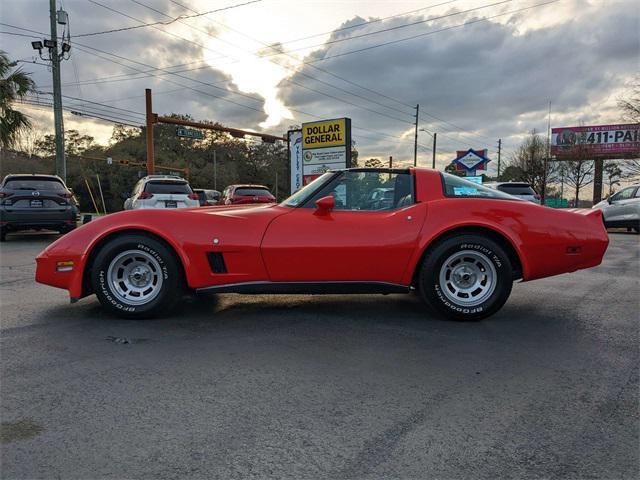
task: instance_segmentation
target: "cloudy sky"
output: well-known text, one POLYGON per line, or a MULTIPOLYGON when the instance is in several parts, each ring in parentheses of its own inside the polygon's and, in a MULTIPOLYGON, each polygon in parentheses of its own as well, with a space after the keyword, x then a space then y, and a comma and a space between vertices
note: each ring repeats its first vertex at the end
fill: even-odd
MULTIPOLYGON (((57 0, 68 13, 72 47, 70 59, 62 63, 63 103, 67 108, 133 124, 144 122, 144 88, 153 88, 155 112, 189 114, 195 118, 219 121, 225 125, 282 134, 290 125, 321 118, 351 117, 353 134, 362 158, 393 156, 397 162, 412 162, 415 104, 420 104, 420 129, 438 133, 438 161, 441 166, 452 160, 456 149, 487 148, 495 160, 497 141, 501 137, 507 156, 533 128, 546 134, 549 101, 552 127, 622 122, 616 102, 640 68, 640 4, 635 0, 343 0, 57 0)), ((32 74, 41 92, 52 92, 50 71, 35 55, 29 43, 50 30, 47 0, 2 0, 0 7, 2 48, 32 74)), ((75 128, 105 143, 111 135, 112 123, 69 114, 65 113, 65 128, 75 128)), ((52 130, 50 109, 25 107, 41 129, 52 130)), ((419 164, 431 164, 431 135, 420 131, 419 164)), ((38 101, 48 103, 51 97, 43 93, 38 101)))

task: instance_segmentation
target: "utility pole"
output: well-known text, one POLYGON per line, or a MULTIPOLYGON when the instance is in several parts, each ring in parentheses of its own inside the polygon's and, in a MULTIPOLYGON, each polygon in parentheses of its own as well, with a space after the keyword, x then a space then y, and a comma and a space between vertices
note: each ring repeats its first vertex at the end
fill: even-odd
POLYGON ((497 167, 498 171, 497 174, 497 178, 498 182, 500 180, 501 164, 501 139, 499 139, 498 142, 498 162, 497 167))
POLYGON ((436 170, 436 149, 437 133, 435 132, 433 133, 432 154, 432 169, 436 170))
POLYGON ((217 154, 215 149, 213 153, 214 171, 214 190, 217 190, 217 154))
POLYGON ((548 119, 547 142, 547 152, 546 152, 543 164, 542 192, 540 192, 541 200, 541 205, 545 206, 546 192, 548 172, 548 163, 550 159, 550 152, 551 130, 550 126, 551 122, 551 100, 549 100, 548 107, 548 119))
POLYGON ((147 150, 146 161, 147 175, 151 175, 154 174, 154 138, 153 134, 154 116, 152 106, 152 94, 151 89, 145 89, 146 111, 146 144, 147 150))
POLYGON ((56 0, 50 0, 50 33, 53 46, 49 50, 51 60, 53 81, 53 95, 54 117, 56 153, 56 174, 62 178, 66 184, 66 167, 63 120, 61 88, 60 62, 61 58, 58 51, 57 38, 57 23, 56 0))
POLYGON ((417 104, 416 107, 415 126, 414 147, 414 167, 418 166, 417 165, 417 152, 418 134, 418 130, 419 108, 419 104, 417 104))
POLYGON ((389 156, 389 169, 392 169, 393 167, 393 157, 391 156, 389 156))

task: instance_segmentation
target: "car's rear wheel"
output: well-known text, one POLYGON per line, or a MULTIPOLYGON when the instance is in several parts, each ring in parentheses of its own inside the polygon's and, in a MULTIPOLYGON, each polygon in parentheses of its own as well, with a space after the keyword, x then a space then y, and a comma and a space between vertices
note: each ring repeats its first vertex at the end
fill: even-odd
POLYGON ((182 295, 184 282, 181 266, 173 251, 161 241, 148 236, 131 234, 116 237, 101 248, 95 259, 91 272, 91 280, 94 291, 102 305, 108 310, 116 315, 128 318, 149 318, 168 312, 182 295))
POLYGON ((448 238, 437 243, 427 254, 421 267, 419 281, 420 292, 423 299, 436 310, 447 317, 457 320, 478 320, 491 315, 500 309, 509 297, 513 283, 511 263, 503 248, 493 240, 479 235, 464 234, 448 238))

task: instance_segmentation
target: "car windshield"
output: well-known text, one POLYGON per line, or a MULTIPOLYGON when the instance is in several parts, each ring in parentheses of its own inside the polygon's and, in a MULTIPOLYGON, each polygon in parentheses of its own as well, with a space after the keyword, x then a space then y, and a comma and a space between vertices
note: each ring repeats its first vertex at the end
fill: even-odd
POLYGON ((327 172, 322 175, 305 186, 301 189, 294 193, 284 201, 283 201, 281 205, 289 207, 296 207, 302 204, 317 191, 317 189, 327 182, 330 178, 334 176, 336 172, 327 172))
POLYGON ((183 194, 187 195, 192 193, 190 186, 186 182, 172 181, 151 181, 146 184, 144 191, 155 194, 183 194))
POLYGON ((535 195, 535 192, 530 185, 524 184, 502 184, 497 186, 497 189, 506 193, 513 195, 535 195))
POLYGON ((267 188, 247 188, 243 187, 235 189, 235 195, 242 196, 265 196, 272 197, 272 195, 267 188))
POLYGON ((61 192, 65 190, 65 186, 58 180, 46 178, 18 178, 14 179, 9 179, 4 186, 4 188, 15 190, 30 190, 34 191, 43 190, 48 190, 61 192))

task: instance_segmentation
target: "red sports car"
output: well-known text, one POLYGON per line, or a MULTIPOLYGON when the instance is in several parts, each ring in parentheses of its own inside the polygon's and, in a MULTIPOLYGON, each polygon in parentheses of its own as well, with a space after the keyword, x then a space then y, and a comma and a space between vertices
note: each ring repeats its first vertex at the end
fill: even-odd
POLYGON ((423 168, 403 169, 356 169, 328 172, 280 204, 212 207, 176 210, 125 211, 94 220, 54 242, 37 257, 36 281, 68 290, 73 302, 94 292, 104 307, 123 317, 151 317, 165 313, 180 300, 184 291, 207 292, 314 294, 321 293, 409 293, 416 289, 425 301, 447 317, 466 320, 483 318, 497 312, 509 297, 514 280, 527 281, 600 265, 609 241, 599 210, 559 210, 543 207, 450 175, 423 168), (378 188, 391 193, 392 202, 371 202, 371 193, 378 188))

